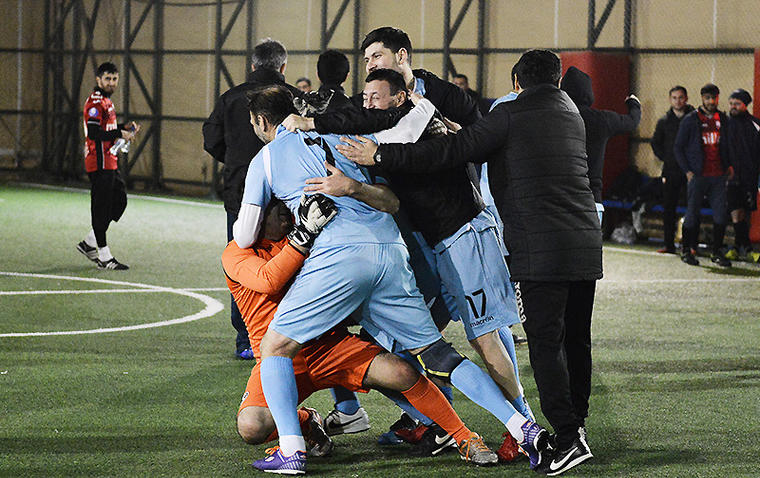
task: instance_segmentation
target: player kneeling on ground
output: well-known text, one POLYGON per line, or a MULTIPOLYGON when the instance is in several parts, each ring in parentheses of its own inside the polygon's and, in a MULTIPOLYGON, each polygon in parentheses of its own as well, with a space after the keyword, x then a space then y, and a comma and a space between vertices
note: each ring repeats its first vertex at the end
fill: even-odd
MULTIPOLYGON (((257 360, 246 388, 237 418, 238 432, 247 443, 260 444, 277 438, 276 428, 262 391, 260 373, 260 344, 279 303, 302 265, 315 238, 338 211, 334 204, 327 196, 317 194, 303 197, 298 211, 301 224, 293 227, 290 211, 281 201, 273 199, 265 211, 260 239, 249 248, 241 248, 231 240, 221 258, 229 288, 240 308, 249 333, 252 348, 257 360)), ((353 391, 367 392, 371 388, 380 387, 400 392, 418 409, 430 417, 456 439, 462 459, 477 465, 496 464, 497 456, 486 447, 479 435, 470 431, 456 414, 442 393, 428 380, 402 359, 350 333, 344 325, 338 325, 317 339, 307 342, 293 360, 300 403, 316 390, 342 386, 353 391)), ((321 419, 314 409, 301 408, 297 414, 312 456, 325 456, 332 448, 332 441, 324 432, 321 419)), ((276 447, 267 458, 254 462, 254 467, 267 471, 269 463, 279 461, 276 447)), ((304 473, 300 465, 287 470, 280 465, 272 471, 279 473, 304 473)))

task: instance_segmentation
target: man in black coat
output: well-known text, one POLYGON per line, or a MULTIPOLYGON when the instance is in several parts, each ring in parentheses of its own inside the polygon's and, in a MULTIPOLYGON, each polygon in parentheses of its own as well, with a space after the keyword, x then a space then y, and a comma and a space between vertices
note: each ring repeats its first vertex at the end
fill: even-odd
POLYGON ((344 155, 364 165, 381 165, 385 170, 415 173, 444 169, 473 160, 482 162, 488 159, 490 188, 503 221, 505 242, 512 256, 511 270, 530 346, 530 358, 538 388, 542 411, 557 433, 557 447, 548 459, 542 461, 545 472, 558 474, 592 457, 585 436, 585 418, 588 414, 591 372, 590 326, 596 280, 602 277, 601 230, 587 174, 586 141, 583 120, 572 100, 558 88, 561 74, 560 59, 547 50, 531 50, 522 56, 516 67, 516 86, 521 94, 513 101, 500 104, 484 118, 454 135, 408 145, 363 143, 362 147, 348 146, 339 148, 344 155))
POLYGON ((760 168, 760 120, 749 113, 747 109, 752 100, 751 96, 746 90, 737 89, 729 96, 729 120, 726 126, 727 135, 726 150, 730 167, 726 194, 728 207, 730 212, 735 234, 735 246, 726 253, 726 259, 748 259, 756 263, 760 254, 753 252, 749 236, 749 224, 746 217, 748 211, 754 211, 757 207, 758 176, 760 168))
POLYGON ((609 139, 613 136, 633 131, 639 124, 641 117, 641 105, 638 99, 633 95, 628 96, 624 101, 628 109, 628 114, 624 115, 613 111, 590 108, 594 101, 591 78, 584 72, 574 67, 570 67, 562 79, 560 88, 567 93, 577 106, 585 125, 586 135, 586 151, 588 158, 588 173, 590 184, 595 200, 601 224, 602 214, 604 209, 602 203, 602 177, 606 146, 609 139))
MULTIPOLYGON (((264 145, 255 135, 250 120, 250 115, 245 92, 259 87, 277 84, 285 85, 284 73, 287 60, 287 52, 282 44, 274 40, 266 39, 255 47, 252 55, 251 72, 245 82, 232 88, 220 96, 213 111, 203 125, 204 149, 216 160, 223 163, 222 175, 224 184, 223 194, 224 204, 227 215, 227 240, 232 240, 232 227, 238 215, 242 198, 245 179, 250 161, 264 145)), ((231 297, 231 322, 237 332, 236 345, 236 354, 239 358, 249 360, 254 358, 250 347, 247 330, 237 306, 231 297)), ((289 87, 294 94, 299 93, 295 88, 289 87)))
POLYGON ((664 247, 657 252, 675 254, 676 208, 682 191, 686 185, 686 176, 677 163, 674 151, 675 140, 681 121, 685 115, 690 113, 695 109, 687 103, 688 95, 685 87, 678 85, 670 89, 669 96, 671 107, 658 121, 650 144, 655 155, 663 164, 662 172, 663 198, 663 205, 664 211, 663 215, 664 247))

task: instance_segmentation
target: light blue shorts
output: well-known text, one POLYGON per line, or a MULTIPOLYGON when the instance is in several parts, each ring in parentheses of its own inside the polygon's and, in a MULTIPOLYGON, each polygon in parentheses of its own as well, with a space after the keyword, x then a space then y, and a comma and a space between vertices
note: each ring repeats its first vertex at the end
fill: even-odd
POLYGON ((380 345, 391 351, 407 350, 428 345, 441 338, 415 282, 408 260, 407 250, 403 244, 357 244, 321 250, 309 257, 279 306, 270 327, 277 332, 302 344, 319 336, 342 321, 358 308, 362 311, 360 325, 376 339, 380 345))
POLYGON ((456 233, 435 245, 433 249, 436 256, 437 269, 446 290, 455 298, 462 320, 468 340, 472 340, 491 331, 518 323, 519 319, 515 297, 508 270, 496 231, 496 225, 490 213, 482 212, 459 229, 456 233))
POLYGON ((509 254, 504 241, 503 234, 504 226, 497 209, 495 205, 486 205, 485 211, 490 213, 496 224, 496 231, 499 242, 500 247, 502 248, 503 254, 506 258, 509 254))
POLYGON ((604 207, 602 203, 596 203, 596 208, 600 224, 601 226, 603 219, 604 207))

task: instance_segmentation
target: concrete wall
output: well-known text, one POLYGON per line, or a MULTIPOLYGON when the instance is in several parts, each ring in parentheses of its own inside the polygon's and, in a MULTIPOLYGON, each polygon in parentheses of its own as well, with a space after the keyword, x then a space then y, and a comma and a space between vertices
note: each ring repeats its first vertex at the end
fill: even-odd
MULTIPOLYGON (((736 0, 634 0, 632 43, 636 49, 760 47, 760 30, 755 19, 760 18, 760 2, 736 0)), ((642 99, 644 114, 637 136, 650 138, 657 118, 668 109, 667 90, 676 83, 688 87, 693 104, 699 101, 698 89, 709 80, 718 84, 725 93, 739 87, 752 90, 754 61, 752 54, 667 54, 644 52, 632 56, 632 90, 642 99)), ((486 2, 486 48, 525 48, 543 47, 557 50, 580 49, 587 47, 587 2, 576 0, 490 0, 486 2)), ((164 115, 206 117, 214 106, 214 55, 165 55, 162 80, 164 115)), ((281 40, 289 50, 317 50, 320 45, 321 0, 257 0, 254 23, 255 39, 269 36, 281 40)), ((382 25, 393 25, 408 31, 415 49, 442 49, 443 0, 370 1, 361 0, 361 34, 382 25)), ((198 181, 210 180, 211 160, 202 150, 200 123, 181 121, 163 122, 161 157, 165 178, 198 181)), ((21 109, 41 109, 42 55, 37 52, 0 52, 0 109, 16 109, 20 98, 21 109)), ((165 50, 192 49, 214 49, 215 6, 182 7, 166 5, 163 34, 165 50)), ((4 0, 0 2, 0 48, 42 49, 43 45, 43 0, 4 0)), ((95 49, 122 49, 123 2, 118 0, 102 0, 93 41, 95 49)), ((41 150, 38 118, 3 114, 0 129, 0 147, 13 149, 20 130, 22 149, 41 150)), ((486 55, 482 93, 490 98, 504 94, 510 89, 509 72, 520 54, 492 53, 486 55)), ((595 46, 619 48, 623 46, 624 1, 617 2, 595 46)), ((455 38, 451 48, 475 48, 477 43, 477 1, 474 1, 455 38)), ((291 54, 285 77, 291 82, 304 75, 316 82, 316 54, 291 54)), ((352 2, 329 45, 333 48, 351 49, 353 40, 352 2)), ((658 166, 647 143, 633 143, 634 162, 650 174, 658 174, 658 166)), ((245 50, 245 7, 223 48, 245 50)), ((416 52, 413 64, 440 74, 442 67, 442 54, 416 52)), ((459 54, 452 57, 457 70, 468 75, 476 85, 477 57, 459 54)), ((242 81, 249 61, 240 55, 224 57, 235 81, 242 81)), ((151 49, 153 45, 151 14, 134 42, 133 49, 151 49)), ((134 114, 150 114, 133 76, 130 109, 134 114)), ((152 83, 152 57, 138 53, 133 57, 147 85, 152 83)), ((150 175, 151 149, 147 149, 132 173, 150 175)), ((145 3, 132 1, 132 25, 136 23, 145 3)), ((111 60, 120 65, 120 55, 99 54, 96 61, 111 60)), ((329 24, 341 2, 329 0, 329 24)), ((452 22, 465 0, 452 1, 452 22)), ((224 25, 231 16, 235 5, 224 5, 224 25)), ((86 79, 79 102, 83 102, 92 83, 86 79)), ((119 112, 124 106, 119 92, 113 98, 119 112)), ((607 3, 597 0, 597 18, 607 3)), ((84 0, 86 11, 91 11, 93 0, 84 0)), ((348 92, 357 91, 349 79, 348 92)), ((65 72, 64 82, 70 81, 71 72, 65 72)))

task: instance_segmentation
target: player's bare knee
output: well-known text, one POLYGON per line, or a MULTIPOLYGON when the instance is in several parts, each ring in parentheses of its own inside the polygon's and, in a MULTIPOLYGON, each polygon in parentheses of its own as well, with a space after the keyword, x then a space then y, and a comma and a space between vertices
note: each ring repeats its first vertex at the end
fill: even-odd
POLYGON ((270 328, 265 334, 261 341, 260 348, 262 357, 275 356, 294 357, 301 348, 301 344, 290 338, 278 333, 270 328))
POLYGON ((269 421, 260 410, 255 410, 261 407, 247 407, 242 410, 237 418, 237 430, 243 441, 249 444, 256 445, 265 443, 274 430, 274 424, 270 417, 269 421))

